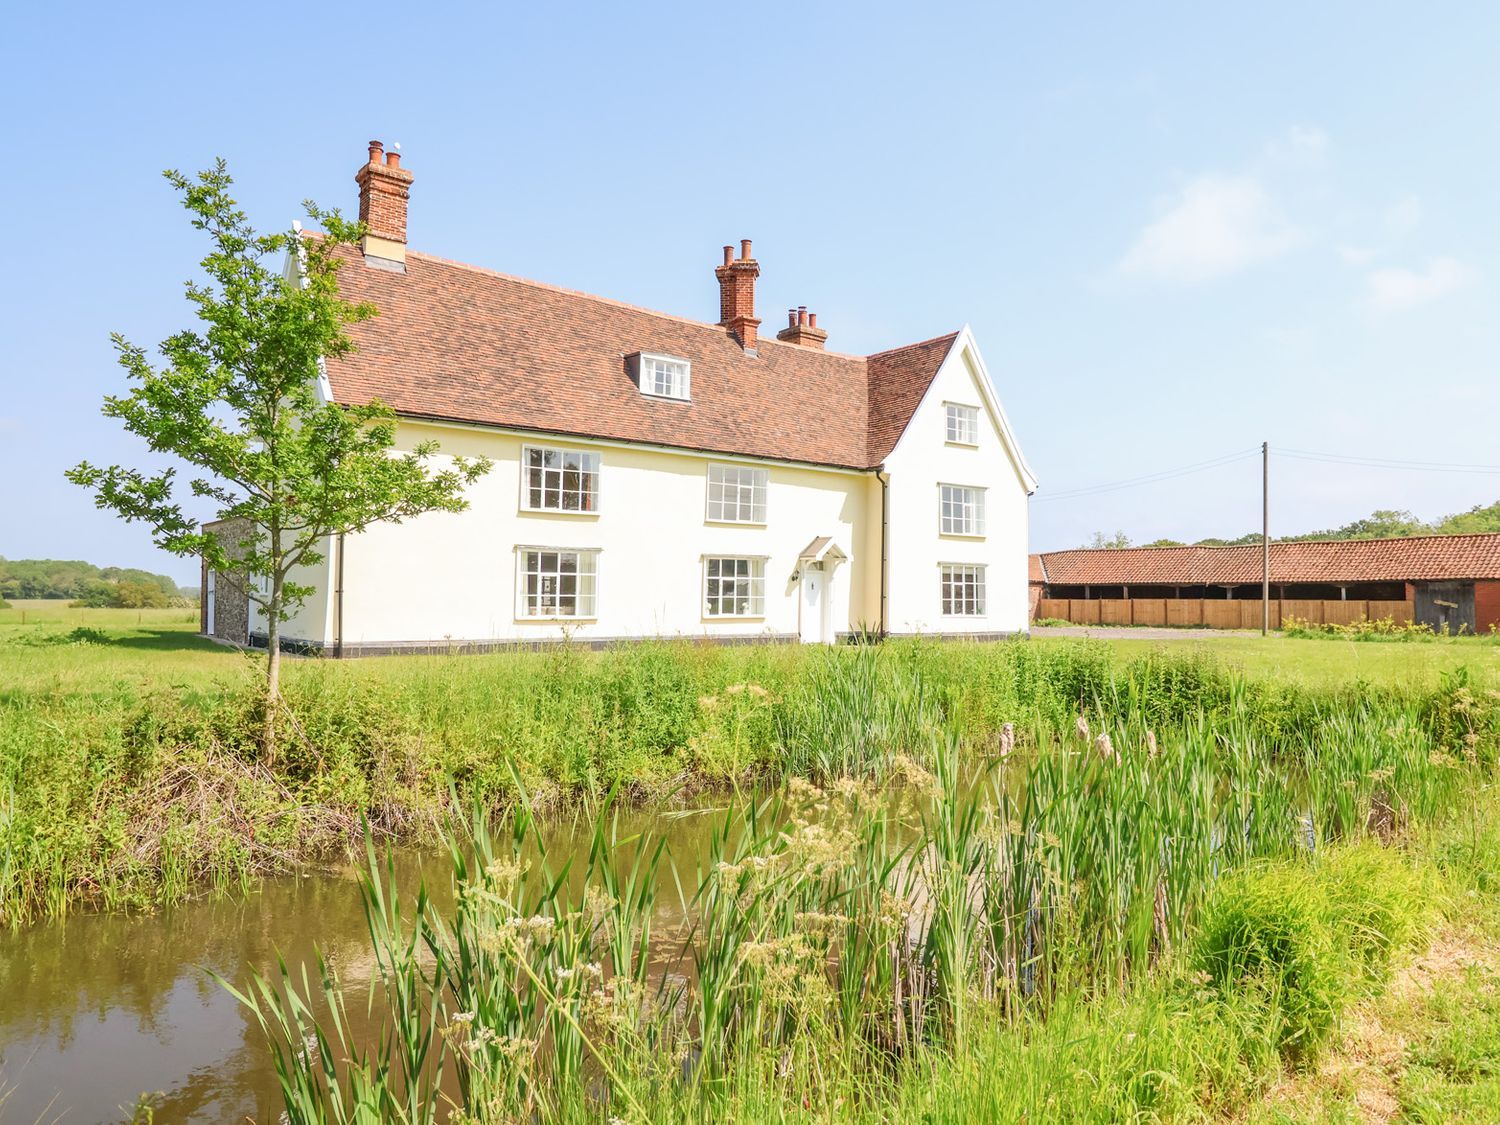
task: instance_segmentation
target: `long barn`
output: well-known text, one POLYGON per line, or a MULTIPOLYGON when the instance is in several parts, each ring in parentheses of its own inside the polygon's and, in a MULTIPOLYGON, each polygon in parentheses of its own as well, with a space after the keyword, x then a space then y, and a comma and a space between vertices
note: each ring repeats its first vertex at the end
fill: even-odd
MULTIPOLYGON (((1343 541, 1278 542, 1270 545, 1271 627, 1293 618, 1320 623, 1348 623, 1385 618, 1428 625, 1438 631, 1484 633, 1500 628, 1500 533, 1343 541)), ((1161 625, 1253 628, 1261 625, 1262 547, 1251 545, 1069 550, 1032 555, 1030 570, 1035 617, 1087 624, 1161 625)))

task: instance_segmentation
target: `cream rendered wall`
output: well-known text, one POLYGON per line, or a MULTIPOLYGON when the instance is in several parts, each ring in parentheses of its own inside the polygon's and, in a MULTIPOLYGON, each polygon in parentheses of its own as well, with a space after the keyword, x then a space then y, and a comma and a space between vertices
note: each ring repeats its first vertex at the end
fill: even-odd
POLYGON ((398 434, 399 449, 430 439, 439 442, 443 456, 490 457, 495 467, 466 493, 471 507, 460 513, 429 513, 400 525, 381 525, 345 539, 343 637, 345 645, 443 641, 556 640, 568 634, 580 639, 634 636, 749 636, 798 634, 799 591, 793 580, 800 551, 816 536, 829 535, 851 559, 833 572, 830 621, 839 633, 870 616, 871 587, 878 587, 879 554, 867 550, 872 531, 878 546, 878 485, 870 475, 569 439, 533 437, 478 428, 402 421, 398 434), (560 622, 517 619, 517 545, 599 549, 597 620, 560 622), (541 514, 521 511, 520 450, 529 444, 596 450, 602 458, 598 515, 541 514), (702 616, 702 555, 766 556, 766 612, 762 619, 714 620, 702 616), (766 527, 710 524, 705 520, 707 467, 711 459, 769 468, 766 527))
MULTIPOLYGON (((313 587, 314 591, 288 621, 283 623, 281 633, 286 639, 318 644, 327 643, 330 639, 330 617, 332 612, 333 570, 334 553, 331 542, 325 539, 319 549, 324 560, 314 566, 297 568, 288 578, 291 583, 313 587)), ((257 612, 256 631, 265 634, 264 614, 257 612)))
POLYGON ((966 328, 957 339, 902 437, 884 465, 890 482, 890 568, 888 582, 887 626, 891 633, 974 633, 1028 631, 1028 490, 1035 485, 1020 453, 1005 440, 1005 424, 972 336, 966 328), (942 616, 939 563, 982 564, 986 566, 986 613, 982 616, 942 616), (940 483, 985 487, 985 536, 977 539, 940 534, 940 483), (946 443, 946 402, 981 407, 977 448, 946 443))
MULTIPOLYGON (((320 550, 324 560, 316 565, 296 568, 289 576, 288 581, 295 584, 313 587, 313 591, 282 625, 280 632, 283 642, 295 641, 318 645, 326 643, 330 640, 330 617, 332 610, 332 554, 329 541, 325 540, 320 550)), ((267 633, 266 615, 261 607, 251 602, 250 631, 263 638, 267 633)))

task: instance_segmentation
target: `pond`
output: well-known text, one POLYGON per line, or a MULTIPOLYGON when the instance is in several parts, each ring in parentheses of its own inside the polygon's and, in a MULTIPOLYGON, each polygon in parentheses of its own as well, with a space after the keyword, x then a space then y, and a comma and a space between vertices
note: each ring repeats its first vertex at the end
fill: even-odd
MULTIPOLYGON (((317 986, 316 951, 320 949, 348 989, 350 1017, 361 1020, 373 963, 355 866, 310 875, 262 879, 250 894, 200 899, 149 914, 85 914, 0 934, 0 1122, 115 1122, 127 1119, 140 1094, 153 1094, 159 1122, 276 1122, 283 1108, 275 1074, 259 1025, 211 974, 244 984, 247 965, 273 976, 279 955, 317 986)), ((625 836, 649 824, 682 860, 703 853, 716 809, 622 812, 618 827, 625 836)), ((451 866, 445 854, 405 852, 395 855, 398 883, 405 899, 423 878, 440 911, 451 905, 451 866)), ((548 830, 548 852, 554 863, 586 854, 591 835, 579 826, 560 824, 548 830)))
MULTIPOLYGON (((1182 939, 1193 908, 1222 867, 1307 846, 1307 785, 1251 755, 1223 755, 1216 741, 1137 746, 1125 761, 1102 735, 1099 743, 997 763, 944 752, 937 784, 893 776, 878 785, 842 784, 763 808, 754 826, 745 817, 756 797, 702 796, 697 803, 618 810, 605 828, 617 874, 629 870, 641 832, 664 840, 667 858, 657 871, 648 975, 672 981, 690 968, 656 953, 680 953, 688 928, 682 895, 717 886, 718 922, 705 928, 722 956, 741 940, 766 948, 816 930, 836 910, 867 909, 857 930, 900 934, 871 944, 892 958, 883 1004, 916 1041, 927 1018, 945 1018, 927 958, 949 934, 964 934, 961 996, 980 986, 987 998, 1045 996, 1080 958, 1104 979, 1121 979, 1182 939), (740 909, 741 896, 771 864, 780 839, 788 865, 766 883, 776 910, 740 909), (839 816, 858 806, 879 831, 845 834, 839 816), (944 927, 934 925, 938 895, 946 895, 944 927), (805 871, 843 871, 834 881, 805 871), (751 859, 714 863, 730 853, 751 859)), ((319 950, 343 983, 353 1039, 369 1043, 373 954, 355 865, 305 875, 262 880, 249 894, 201 899, 152 914, 78 915, 0 935, 0 1121, 114 1122, 127 1119, 140 1094, 151 1095, 160 1121, 277 1121, 283 1108, 276 1075, 259 1025, 214 976, 245 985, 248 965, 274 980, 279 956, 317 993, 319 950)), ((594 816, 582 812, 573 821, 550 821, 543 833, 551 875, 569 862, 574 884, 558 901, 583 902, 583 871, 594 839, 594 816)), ((452 915, 451 865, 445 854, 403 851, 393 859, 402 904, 425 882, 438 914, 452 915)), ((1331 770, 1328 789, 1341 801, 1354 792, 1331 770)), ((1340 823, 1364 824, 1369 794, 1340 823)), ((851 1027, 865 1027, 869 1012, 853 1011, 851 1027)), ((503 835, 496 835, 497 856, 510 854, 503 835)))

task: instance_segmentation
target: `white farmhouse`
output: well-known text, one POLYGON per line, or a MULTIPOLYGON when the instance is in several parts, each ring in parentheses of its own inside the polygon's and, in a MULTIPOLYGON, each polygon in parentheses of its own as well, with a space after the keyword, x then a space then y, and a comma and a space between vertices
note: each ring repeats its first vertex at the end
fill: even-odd
MULTIPOLYGON (((352 328, 356 352, 328 363, 321 393, 340 403, 385 402, 399 414, 398 447, 436 439, 444 454, 490 457, 495 468, 467 492, 470 508, 375 528, 331 542, 315 574, 297 576, 318 590, 282 632, 288 645, 332 655, 501 647, 572 639, 589 643, 654 636, 831 643, 856 632, 996 637, 1028 629, 1027 496, 1036 488, 969 329, 864 357, 834 353, 814 314, 795 308, 773 340, 760 336, 753 295, 760 269, 747 240, 722 252, 718 323, 702 323, 410 251, 405 244, 410 171, 374 141, 356 177, 367 238, 339 276, 346 298, 376 305, 379 315, 352 328)), ((204 631, 253 644, 258 639, 241 595, 205 574, 204 631)))

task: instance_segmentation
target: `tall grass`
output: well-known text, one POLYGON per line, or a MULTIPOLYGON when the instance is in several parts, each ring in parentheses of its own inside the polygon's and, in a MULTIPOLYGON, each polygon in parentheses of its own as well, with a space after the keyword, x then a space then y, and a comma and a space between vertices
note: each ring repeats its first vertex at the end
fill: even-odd
MULTIPOLYGON (((1111 739, 1129 768, 1094 780, 1159 817, 1170 931, 1177 873, 1209 861, 1189 849, 1183 817, 1206 816, 1206 786, 1227 783, 1240 802, 1272 763, 1327 789, 1324 758, 1364 754, 1366 768, 1349 789, 1321 794, 1343 803, 1317 830, 1343 832, 1368 804, 1383 818, 1418 815, 1444 795, 1425 778, 1424 754, 1445 755, 1456 764, 1493 759, 1500 732, 1500 701, 1460 671, 1431 689, 1351 687, 1320 691, 1243 677, 1203 657, 1159 654, 1117 662, 1103 644, 944 644, 916 641, 826 651, 776 647, 733 649, 662 643, 595 653, 580 650, 367 664, 301 663, 289 679, 290 738, 275 763, 259 759, 257 693, 248 680, 201 681, 135 674, 0 685, 0 925, 63 912, 80 900, 111 908, 164 902, 204 886, 238 887, 255 875, 359 850, 362 821, 382 837, 435 842, 443 819, 475 805, 495 813, 514 806, 524 785, 536 810, 595 804, 614 789, 633 802, 679 799, 706 788, 752 790, 795 775, 824 783, 843 777, 879 778, 913 760, 931 771, 937 731, 951 733, 969 762, 998 752, 1004 729, 1031 750, 1068 741, 1080 714, 1111 739), (1151 731, 1166 737, 1202 742, 1171 783, 1186 797, 1137 775, 1134 764, 1151 731), (1364 728, 1401 731, 1374 752, 1339 732, 1351 718, 1364 728), (1211 744, 1233 761, 1203 766, 1211 744)), ((1037 801, 1074 801, 1086 762, 1043 753, 1037 801)), ((1221 829, 1225 839, 1280 830, 1267 798, 1221 829)), ((57 650, 92 655, 101 646, 68 641, 57 650)), ((1143 920, 1130 921, 1139 959, 1143 920)), ((1091 859, 1069 852, 1063 872, 1091 859)))
MULTIPOLYGON (((1042 697, 1024 726, 994 743, 958 722, 963 696, 951 682, 932 701, 917 684, 931 651, 899 652, 889 674, 898 699, 880 705, 834 692, 826 717, 791 710, 786 730, 826 732, 835 749, 792 759, 812 778, 731 799, 704 851, 678 856, 656 828, 621 839, 607 798, 582 861, 554 854, 524 791, 497 834, 483 810, 449 843, 457 905, 450 918, 433 909, 419 890, 409 913, 372 849, 364 890, 385 1027, 372 1042, 350 1042, 338 1013, 339 982, 324 983, 329 1019, 316 1020, 305 982, 256 978, 241 996, 265 1026, 279 1063, 290 1121, 354 1120, 365 1106, 382 1120, 436 1121, 447 1098, 467 1120, 684 1120, 752 1112, 884 1117, 923 1068, 947 1066, 997 1027, 1044 1029, 1089 997, 1118 1004, 1166 971, 1196 969, 1208 1003, 1252 1014, 1261 1031, 1234 1047, 1238 1059, 1303 1061, 1317 1052, 1349 999, 1388 971, 1391 950, 1415 933, 1417 883, 1399 860, 1355 846, 1395 835, 1417 815, 1438 815, 1492 768, 1494 747, 1481 735, 1465 754, 1444 748, 1452 734, 1409 701, 1376 698, 1335 710, 1326 699, 1274 707, 1268 724, 1251 687, 1205 668, 1143 667, 1099 685, 1087 714, 1042 697), (1174 715, 1166 691, 1193 701, 1174 715), (858 753, 858 731, 871 731, 872 749, 858 753)), ((864 689, 881 657, 850 653, 838 667, 864 689)))

